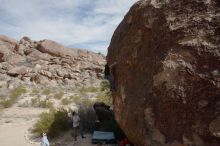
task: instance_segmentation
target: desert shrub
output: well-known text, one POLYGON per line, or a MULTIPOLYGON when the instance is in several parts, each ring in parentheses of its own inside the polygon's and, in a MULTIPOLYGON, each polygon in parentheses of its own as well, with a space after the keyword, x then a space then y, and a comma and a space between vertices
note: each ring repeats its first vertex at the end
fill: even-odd
POLYGON ((79 104, 81 101, 81 97, 77 95, 73 95, 75 96, 71 96, 68 98, 74 102, 74 103, 79 104))
POLYGON ((5 98, 5 97, 0 100, 0 105, 5 108, 9 108, 10 107, 16 102, 18 97, 27 92, 25 87, 21 87, 23 86, 19 87, 18 87, 12 90, 11 91, 9 97, 10 98, 5 98))
POLYGON ((35 107, 48 108, 53 108, 53 103, 47 99, 33 98, 31 100, 31 105, 35 107))
POLYGON ((35 136, 40 137, 42 133, 43 132, 47 132, 48 137, 50 138, 54 138, 58 136, 70 128, 69 123, 68 111, 63 109, 58 109, 60 110, 50 110, 49 112, 45 112, 41 114, 39 119, 34 125, 32 129, 32 132, 35 136))
POLYGON ((4 95, 0 95, 0 101, 4 99, 6 97, 4 95))
POLYGON ((40 114, 39 119, 34 125, 31 131, 34 135, 38 137, 42 135, 41 134, 44 132, 47 132, 48 134, 49 129, 52 124, 54 120, 54 111, 49 111, 51 112, 42 112, 44 113, 40 114))
POLYGON ((83 107, 92 107, 96 101, 97 100, 87 99, 89 98, 84 98, 83 100, 82 98, 81 105, 83 105, 83 107))
POLYGON ((58 92, 60 93, 56 93, 54 96, 54 98, 59 100, 63 97, 64 93, 62 92, 58 92))
POLYGON ((59 110, 55 112, 54 116, 54 120, 52 124, 49 129, 48 134, 49 136, 53 138, 60 135, 63 132, 69 129, 70 127, 69 123, 70 119, 69 121, 70 118, 68 116, 68 111, 63 109, 61 110, 59 110))
POLYGON ((51 93, 50 89, 46 88, 42 91, 43 96, 44 95, 49 95, 51 93))
POLYGON ((26 88, 21 86, 19 87, 18 87, 12 90, 10 94, 10 98, 13 98, 14 99, 18 97, 27 92, 26 88))
POLYGON ((69 105, 71 103, 71 99, 67 98, 63 98, 61 101, 62 105, 69 105))
POLYGON ((0 101, 0 105, 4 108, 8 108, 12 106, 15 102, 13 99, 9 98, 10 99, 4 99, 0 101))
POLYGON ((27 100, 23 101, 25 102, 19 104, 18 106, 21 107, 30 107, 30 102, 27 100))
POLYGON ((98 92, 99 90, 99 88, 97 87, 92 86, 90 87, 83 87, 79 89, 79 90, 81 94, 89 92, 98 92))
POLYGON ((0 106, 4 108, 8 108, 14 104, 14 102, 15 101, 11 100, 11 98, 6 98, 5 96, 1 95, 0 98, 0 106))
POLYGON ((39 89, 35 88, 33 89, 32 90, 30 95, 32 96, 36 96, 35 95, 39 94, 39 89))
POLYGON ((112 106, 112 98, 110 89, 110 85, 108 81, 102 81, 100 84, 101 93, 100 91, 96 97, 96 100, 100 102, 104 102, 106 104, 110 106, 112 106))
POLYGON ((38 104, 39 100, 39 98, 32 98, 31 100, 31 104, 32 106, 36 106, 38 104))
POLYGON ((3 109, 1 107, 0 110, 0 118, 3 112, 3 109))
POLYGON ((45 100, 39 100, 39 105, 38 103, 39 106, 37 107, 46 108, 53 108, 53 103, 47 99, 43 99, 45 100))
POLYGON ((106 104, 110 106, 112 106, 112 100, 111 96, 107 95, 109 94, 104 93, 100 93, 96 96, 96 100, 100 102, 104 102, 106 104))
POLYGON ((110 85, 109 81, 105 80, 104 80, 100 83, 100 87, 101 91, 109 91, 110 89, 110 85))

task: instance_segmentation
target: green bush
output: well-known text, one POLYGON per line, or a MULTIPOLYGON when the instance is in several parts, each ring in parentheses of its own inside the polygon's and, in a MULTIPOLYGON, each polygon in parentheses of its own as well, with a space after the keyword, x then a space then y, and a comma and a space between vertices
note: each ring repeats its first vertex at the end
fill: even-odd
POLYGON ((54 98, 59 100, 63 97, 64 93, 62 92, 58 92, 60 93, 56 93, 54 96, 54 98))
POLYGON ((34 125, 32 129, 32 132, 35 136, 40 137, 43 132, 49 133, 48 132, 50 127, 54 121, 54 111, 49 111, 51 112, 42 112, 44 113, 40 114, 39 119, 34 125))
POLYGON ((52 124, 49 129, 48 134, 51 138, 53 138, 60 135, 61 134, 63 133, 61 132, 67 131, 70 127, 69 123, 70 119, 68 116, 68 111, 63 109, 56 111, 54 115, 54 120, 52 124))
POLYGON ((61 109, 57 110, 50 110, 49 112, 45 112, 41 114, 39 119, 34 125, 32 129, 32 132, 35 136, 40 137, 43 132, 46 132, 49 138, 54 138, 62 134, 62 133, 70 128, 69 123, 70 120, 69 119, 67 110, 61 109))

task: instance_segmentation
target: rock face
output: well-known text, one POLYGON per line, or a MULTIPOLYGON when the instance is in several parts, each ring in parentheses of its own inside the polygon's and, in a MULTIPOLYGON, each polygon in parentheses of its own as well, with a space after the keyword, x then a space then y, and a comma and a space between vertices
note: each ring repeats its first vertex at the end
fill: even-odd
POLYGON ((116 30, 114 34, 108 49, 107 62, 111 64, 116 61, 114 77, 118 89, 113 93, 114 101, 114 110, 117 120, 128 137, 136 146, 216 146, 220 144, 220 59, 220 0, 140 0, 130 10, 116 30))
POLYGON ((5 36, 0 36, 0 81, 12 81, 28 83, 34 83, 47 85, 51 86, 62 85, 74 85, 83 86, 98 85, 101 80, 103 67, 105 63, 105 57, 99 54, 83 50, 77 49, 71 49, 63 46, 51 40, 33 41, 29 37, 24 37, 18 42, 5 36))

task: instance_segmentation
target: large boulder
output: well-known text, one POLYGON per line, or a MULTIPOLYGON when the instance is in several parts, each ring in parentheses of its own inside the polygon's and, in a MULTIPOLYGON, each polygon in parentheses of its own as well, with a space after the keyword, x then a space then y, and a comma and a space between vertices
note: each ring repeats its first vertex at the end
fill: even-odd
POLYGON ((49 61, 52 56, 46 53, 43 53, 37 50, 32 51, 29 55, 28 53, 28 57, 32 58, 32 60, 44 60, 49 61))
POLYGON ((43 53, 47 53, 51 55, 51 56, 62 57, 67 57, 65 56, 69 57, 68 56, 74 57, 78 55, 78 51, 75 49, 69 49, 53 41, 49 40, 44 40, 40 42, 39 43, 39 44, 37 48, 37 49, 43 53))
POLYGON ((113 74, 117 88, 113 93, 115 117, 130 140, 137 146, 189 146, 218 146, 220 143, 220 109, 220 46, 220 0, 140 0, 130 10, 116 30, 111 41, 108 51, 107 60, 109 64, 117 63, 113 74))
POLYGON ((17 43, 16 41, 12 39, 7 37, 7 36, 0 35, 0 62, 1 62, 5 61, 5 57, 10 56, 10 55, 15 47, 17 43))
POLYGON ((26 62, 26 58, 25 57, 15 53, 10 53, 10 54, 4 57, 5 58, 4 61, 9 63, 13 65, 20 65, 25 63, 26 62))
POLYGON ((8 75, 13 76, 24 75, 30 72, 32 70, 30 68, 23 66, 20 66, 13 68, 7 72, 8 75))
POLYGON ((0 42, 4 42, 10 44, 14 46, 17 44, 17 41, 13 39, 3 35, 0 35, 0 42))

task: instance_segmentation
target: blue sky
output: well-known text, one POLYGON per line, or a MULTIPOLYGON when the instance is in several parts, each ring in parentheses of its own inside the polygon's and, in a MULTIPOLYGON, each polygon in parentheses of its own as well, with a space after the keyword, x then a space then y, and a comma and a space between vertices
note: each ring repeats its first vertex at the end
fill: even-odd
POLYGON ((19 39, 24 36, 29 36, 32 40, 50 39, 58 42, 64 45, 78 48, 87 49, 97 52, 101 52, 106 54, 108 46, 110 42, 112 34, 116 28, 130 8, 137 0, 0 0, 0 34, 6 35, 12 38, 19 39))

